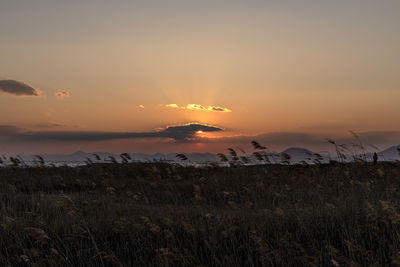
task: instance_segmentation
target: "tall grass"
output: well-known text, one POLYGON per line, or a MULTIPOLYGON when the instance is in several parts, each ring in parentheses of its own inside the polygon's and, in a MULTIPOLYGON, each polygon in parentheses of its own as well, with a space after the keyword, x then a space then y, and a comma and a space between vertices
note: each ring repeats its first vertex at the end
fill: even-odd
POLYGON ((234 168, 213 166, 200 168, 158 163, 92 164, 75 168, 64 167, 0 168, 0 266, 228 266, 386 266, 400 264, 400 213, 399 209, 400 189, 400 166, 396 163, 381 163, 374 165, 362 161, 349 164, 284 165, 266 164, 251 166, 238 165, 234 168))

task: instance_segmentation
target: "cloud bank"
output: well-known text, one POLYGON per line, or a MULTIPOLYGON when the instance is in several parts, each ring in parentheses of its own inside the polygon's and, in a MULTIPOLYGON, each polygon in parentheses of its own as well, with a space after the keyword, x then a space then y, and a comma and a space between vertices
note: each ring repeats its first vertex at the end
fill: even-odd
POLYGON ((66 126, 63 124, 50 122, 48 123, 41 123, 33 124, 32 126, 36 127, 45 128, 61 127, 66 126))
POLYGON ((29 85, 19 81, 13 80, 0 80, 0 92, 2 92, 10 94, 17 96, 39 96, 41 92, 37 89, 36 89, 29 85))
POLYGON ((13 126, 7 125, 0 126, 0 138, 6 138, 7 140, 33 142, 47 142, 51 141, 53 142, 84 141, 101 141, 118 139, 141 138, 170 138, 179 141, 188 142, 194 139, 197 131, 208 132, 224 131, 221 128, 197 123, 188 123, 190 124, 175 126, 169 126, 160 131, 148 132, 100 132, 90 131, 86 132, 82 131, 38 131, 40 132, 31 131, 13 126))
MULTIPOLYGON (((170 126, 158 131, 142 132, 108 132, 86 131, 32 131, 14 126, 10 125, 0 125, 0 141, 14 143, 36 143, 40 144, 56 142, 90 142, 116 140, 131 139, 153 139, 160 138, 171 139, 176 142, 190 143, 193 142, 207 144, 211 147, 225 147, 236 146, 251 147, 250 142, 255 140, 272 150, 278 150, 285 149, 289 147, 301 147, 318 151, 326 150, 333 151, 333 146, 327 142, 326 138, 331 138, 335 140, 337 144, 346 144, 350 145, 357 142, 352 135, 339 137, 297 132, 274 132, 250 136, 236 136, 216 138, 207 138, 196 133, 200 131, 205 132, 220 132, 225 130, 219 127, 195 123, 189 123, 184 125, 170 126)), ((388 131, 372 132, 358 133, 367 150, 371 151, 375 150, 373 146, 383 149, 387 147, 400 144, 400 131, 388 131)))

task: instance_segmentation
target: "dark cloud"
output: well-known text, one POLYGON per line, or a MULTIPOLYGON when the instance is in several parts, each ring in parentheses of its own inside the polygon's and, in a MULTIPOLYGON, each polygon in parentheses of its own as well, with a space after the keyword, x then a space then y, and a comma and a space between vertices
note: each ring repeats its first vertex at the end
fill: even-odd
POLYGON ((31 86, 19 81, 11 80, 0 80, 0 92, 4 92, 10 94, 18 96, 39 96, 40 92, 40 91, 36 89, 31 86))
POLYGON ((194 137, 197 131, 210 132, 222 131, 222 129, 217 127, 200 124, 195 123, 191 123, 193 124, 189 124, 180 126, 172 126, 168 127, 163 131, 159 133, 165 133, 163 134, 174 136, 173 138, 177 140, 189 140, 189 139, 194 137))
POLYGON ((55 142, 74 141, 100 141, 117 139, 140 138, 171 138, 177 141, 191 141, 195 136, 197 131, 210 132, 222 131, 222 129, 217 127, 194 123, 178 126, 170 126, 161 131, 149 132, 93 132, 71 131, 43 131, 37 132, 24 130, 20 128, 12 126, 0 126, 0 136, 6 137, 12 140, 18 141, 39 142, 44 142, 51 141, 55 142))
POLYGON ((213 111, 226 112, 230 112, 232 111, 228 108, 216 106, 209 106, 208 109, 209 111, 213 111))
POLYGON ((215 111, 224 111, 224 108, 212 106, 210 106, 210 110, 215 111))
POLYGON ((35 127, 46 128, 60 127, 64 127, 65 125, 57 123, 39 123, 37 124, 36 124, 31 125, 35 127))
POLYGON ((10 136, 21 133, 24 131, 23 129, 15 126, 9 125, 0 125, 0 136, 10 136))

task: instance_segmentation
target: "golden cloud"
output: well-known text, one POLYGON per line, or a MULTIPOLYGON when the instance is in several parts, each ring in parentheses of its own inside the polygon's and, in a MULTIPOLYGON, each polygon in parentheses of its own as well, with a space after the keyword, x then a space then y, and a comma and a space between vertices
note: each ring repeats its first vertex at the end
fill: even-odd
POLYGON ((68 91, 64 90, 59 90, 55 93, 55 97, 56 95, 57 99, 62 100, 67 97, 70 97, 70 93, 68 91))
POLYGON ((176 104, 166 104, 165 107, 174 108, 178 108, 180 107, 176 104))
POLYGON ((185 108, 185 109, 192 110, 207 110, 204 106, 197 104, 188 104, 185 108))
POLYGON ((202 105, 198 104, 188 104, 185 106, 179 106, 176 104, 166 104, 165 107, 172 108, 179 108, 188 110, 201 111, 221 112, 232 112, 232 110, 228 108, 224 107, 214 106, 210 106, 206 107, 202 105))

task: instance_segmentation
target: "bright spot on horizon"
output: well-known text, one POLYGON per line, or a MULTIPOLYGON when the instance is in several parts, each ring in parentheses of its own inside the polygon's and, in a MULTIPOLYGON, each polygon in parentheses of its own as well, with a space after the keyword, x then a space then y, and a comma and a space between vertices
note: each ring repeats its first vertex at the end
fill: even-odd
POLYGON ((200 130, 195 132, 198 134, 202 134, 204 132, 200 130))

